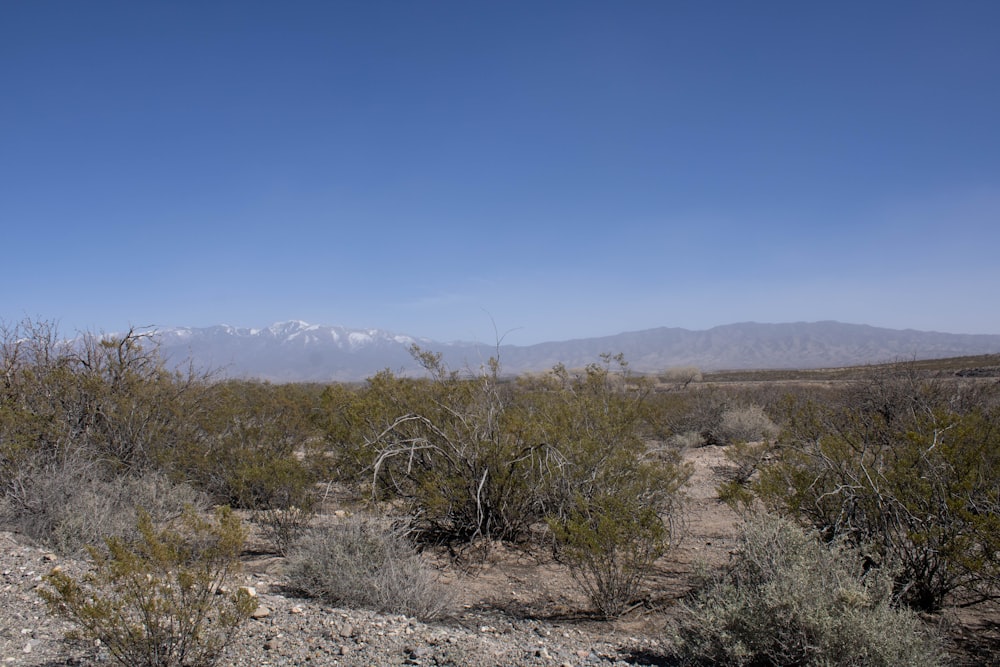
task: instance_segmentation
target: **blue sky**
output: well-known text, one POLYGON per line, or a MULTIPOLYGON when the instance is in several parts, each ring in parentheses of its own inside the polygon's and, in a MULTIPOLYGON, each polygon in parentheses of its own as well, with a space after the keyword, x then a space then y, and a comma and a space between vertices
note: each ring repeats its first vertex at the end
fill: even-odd
POLYGON ((493 340, 495 327, 514 345, 666 326, 700 329, 733 322, 839 321, 964 333, 1000 333, 1000 3, 994 2, 178 2, 38 2, 0 3, 0 320, 52 319, 64 330, 118 331, 129 326, 265 326, 280 319, 376 328, 445 340, 493 340))

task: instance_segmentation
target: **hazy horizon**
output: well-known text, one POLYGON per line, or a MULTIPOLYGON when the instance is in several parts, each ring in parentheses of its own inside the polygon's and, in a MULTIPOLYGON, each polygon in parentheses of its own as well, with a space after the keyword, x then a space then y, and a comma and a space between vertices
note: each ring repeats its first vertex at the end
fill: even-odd
POLYGON ((265 327, 286 320, 390 331, 437 340, 504 341, 515 345, 603 336, 664 326, 700 330, 728 324, 836 321, 888 328, 975 334, 1000 334, 1000 260, 1000 42, 994 34, 1000 15, 998 3, 692 3, 629 2, 473 3, 336 2, 82 3, 57 0, 0 7, 0 221, 4 233, 0 322, 51 318, 65 331, 120 331, 132 325, 265 327))

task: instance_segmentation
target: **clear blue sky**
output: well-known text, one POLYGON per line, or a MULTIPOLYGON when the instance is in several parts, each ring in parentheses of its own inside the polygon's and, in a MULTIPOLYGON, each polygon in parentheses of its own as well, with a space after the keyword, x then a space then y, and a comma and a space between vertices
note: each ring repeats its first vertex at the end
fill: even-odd
POLYGON ((965 333, 1000 332, 1000 2, 611 2, 345 2, 11 1, 0 3, 0 318, 10 324, 25 317, 57 320, 62 330, 118 331, 128 326, 265 326, 280 319, 376 328, 445 340, 493 340, 493 323, 514 345, 672 325, 697 329, 739 321, 780 322, 825 320, 965 333))

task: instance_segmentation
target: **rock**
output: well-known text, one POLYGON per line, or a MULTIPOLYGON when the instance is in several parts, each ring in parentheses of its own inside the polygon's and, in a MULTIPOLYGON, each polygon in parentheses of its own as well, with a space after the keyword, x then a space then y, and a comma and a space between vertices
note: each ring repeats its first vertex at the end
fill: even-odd
POLYGON ((269 608, 263 605, 258 605, 256 609, 252 612, 251 617, 255 619, 261 619, 265 618, 269 616, 271 612, 269 608))
POLYGON ((425 657, 429 655, 431 651, 429 647, 423 646, 410 646, 405 649, 406 653, 412 658, 418 659, 425 657))

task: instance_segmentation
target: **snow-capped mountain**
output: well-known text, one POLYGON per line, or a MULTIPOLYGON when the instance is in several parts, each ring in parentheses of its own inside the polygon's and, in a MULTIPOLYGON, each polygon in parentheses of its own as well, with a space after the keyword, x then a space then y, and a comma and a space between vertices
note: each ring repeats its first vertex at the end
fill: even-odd
POLYGON ((348 381, 362 379, 382 369, 404 370, 413 364, 408 350, 414 344, 434 344, 429 340, 394 334, 376 329, 354 329, 338 326, 311 325, 300 320, 274 323, 266 328, 242 328, 220 325, 203 328, 174 328, 157 330, 155 336, 165 357, 173 363, 182 363, 189 359, 198 367, 217 370, 227 377, 252 377, 276 381, 348 381))
MULTIPOLYGON (((676 328, 660 328, 605 337, 545 343, 528 346, 502 345, 499 350, 503 372, 518 373, 547 370, 558 362, 572 368, 597 361, 601 352, 624 353, 633 371, 651 372, 679 366, 696 366, 704 370, 760 368, 809 368, 843 366, 914 358, 924 359, 1000 352, 1000 335, 972 335, 888 329, 836 322, 778 324, 740 323, 699 331, 676 328)), ((297 381, 358 381, 385 369, 403 373, 418 373, 419 367, 408 351, 413 344, 442 354, 449 367, 478 369, 498 349, 492 344, 446 343, 374 329, 356 329, 288 321, 257 329, 225 326, 162 329, 155 333, 165 357, 178 366, 192 360, 197 368, 216 370, 226 377, 257 378, 280 382, 297 381)))

